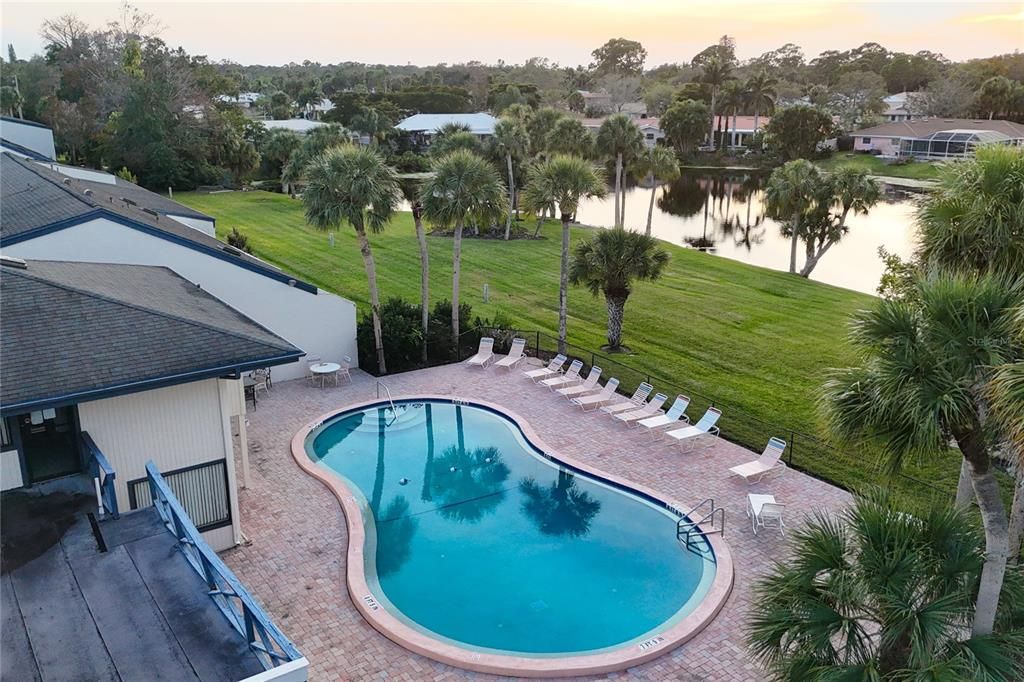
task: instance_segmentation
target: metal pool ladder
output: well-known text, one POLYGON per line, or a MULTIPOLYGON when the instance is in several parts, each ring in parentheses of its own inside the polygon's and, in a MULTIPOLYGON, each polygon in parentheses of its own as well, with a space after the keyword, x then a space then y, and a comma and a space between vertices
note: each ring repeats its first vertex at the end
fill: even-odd
POLYGON ((381 392, 381 388, 383 388, 387 397, 390 407, 392 413, 393 419, 397 419, 398 414, 397 409, 394 403, 389 389, 386 384, 377 379, 376 384, 377 399, 380 399, 381 392))
POLYGON ((706 498, 680 518, 677 523, 677 540, 685 543, 687 548, 691 548, 691 541, 694 536, 702 537, 712 534, 724 535, 725 521, 725 509, 721 507, 716 507, 713 498, 706 498), (710 520, 710 529, 704 530, 699 526, 710 520), (692 519, 701 509, 706 512, 697 520, 692 519))

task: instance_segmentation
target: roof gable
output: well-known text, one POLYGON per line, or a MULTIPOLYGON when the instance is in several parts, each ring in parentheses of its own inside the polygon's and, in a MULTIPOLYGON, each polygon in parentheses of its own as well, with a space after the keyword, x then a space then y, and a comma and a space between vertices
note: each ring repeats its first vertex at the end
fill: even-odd
POLYGON ((166 268, 107 264, 29 261, 26 270, 4 265, 0 301, 4 323, 0 331, 5 361, 0 368, 0 397, 5 413, 60 403, 74 402, 233 373, 252 366, 279 364, 296 360, 303 352, 166 268))

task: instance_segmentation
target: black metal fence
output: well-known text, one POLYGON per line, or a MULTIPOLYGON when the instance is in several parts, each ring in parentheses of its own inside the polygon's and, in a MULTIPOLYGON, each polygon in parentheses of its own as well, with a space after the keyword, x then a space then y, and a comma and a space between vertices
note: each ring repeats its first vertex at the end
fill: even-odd
MULTIPOLYGON (((475 353, 482 335, 495 338, 494 353, 507 353, 513 339, 517 337, 526 339, 526 354, 547 361, 562 351, 571 359, 580 359, 584 364, 581 374, 586 374, 593 365, 601 367, 603 380, 613 376, 619 379, 619 393, 631 394, 640 383, 647 382, 672 400, 678 393, 690 397, 688 412, 694 422, 709 407, 718 407, 723 413, 718 425, 721 429, 721 437, 759 453, 772 436, 787 440, 788 446, 784 458, 787 465, 845 489, 866 485, 887 476, 878 453, 855 452, 835 445, 792 426, 762 420, 728 403, 645 369, 635 367, 608 355, 570 343, 560 344, 557 338, 542 331, 492 328, 476 328, 462 334, 457 350, 457 360, 461 361, 475 353)), ((924 494, 949 495, 955 490, 957 469, 952 469, 940 480, 933 479, 927 481, 904 471, 888 478, 889 485, 912 493, 917 498, 924 494)))
MULTIPOLYGON (((203 532, 230 525, 232 520, 231 515, 226 459, 220 459, 163 473, 163 478, 181 503, 199 531, 203 532)), ((153 504, 148 478, 141 478, 128 481, 129 504, 133 510, 149 506, 153 504)))

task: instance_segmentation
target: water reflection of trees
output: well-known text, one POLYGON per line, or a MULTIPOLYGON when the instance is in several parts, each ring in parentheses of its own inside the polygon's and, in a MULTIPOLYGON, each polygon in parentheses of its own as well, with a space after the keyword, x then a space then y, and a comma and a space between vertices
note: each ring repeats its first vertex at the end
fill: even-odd
POLYGON ((508 466, 503 462, 499 450, 494 447, 482 447, 469 450, 455 446, 448 446, 432 461, 430 477, 430 496, 437 506, 438 513, 444 518, 460 522, 475 523, 494 510, 505 497, 504 484, 510 473, 508 466))
POLYGON ((584 537, 589 533, 591 523, 601 508, 601 503, 586 492, 579 489, 576 484, 575 477, 567 471, 559 470, 557 480, 548 486, 542 486, 532 478, 524 478, 519 485, 519 489, 525 498, 522 505, 522 510, 535 524, 542 534, 555 536, 584 537))
POLYGON ((377 517, 376 530, 376 562, 378 576, 385 576, 398 571, 409 557, 412 539, 418 527, 418 520, 410 514, 410 504, 403 494, 392 499, 377 517))
POLYGON ((691 217, 698 214, 704 206, 706 201, 706 194, 705 190, 698 181, 698 177, 691 174, 683 173, 678 180, 666 186, 657 203, 659 210, 668 214, 685 218, 691 217))

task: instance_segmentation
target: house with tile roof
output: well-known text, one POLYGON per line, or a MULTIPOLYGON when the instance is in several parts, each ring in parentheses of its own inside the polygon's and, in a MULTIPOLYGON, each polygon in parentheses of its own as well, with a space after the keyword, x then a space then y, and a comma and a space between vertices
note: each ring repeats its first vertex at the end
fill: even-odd
POLYGON ((962 158, 972 156, 975 148, 982 144, 997 144, 1024 145, 1024 125, 1015 122, 1003 120, 950 119, 942 118, 921 118, 921 119, 897 121, 859 130, 853 133, 854 150, 878 155, 887 158, 913 158, 923 160, 938 160, 962 158))
MULTIPOLYGON (((4 153, 0 157, 0 245, 6 255, 26 259, 165 266, 312 356, 334 361, 356 357, 356 310, 353 302, 324 291, 256 257, 221 242, 213 236, 213 219, 160 195, 104 173, 43 162, 4 153)), ((279 368, 279 379, 298 378, 305 374, 304 366, 292 365, 279 368)))

